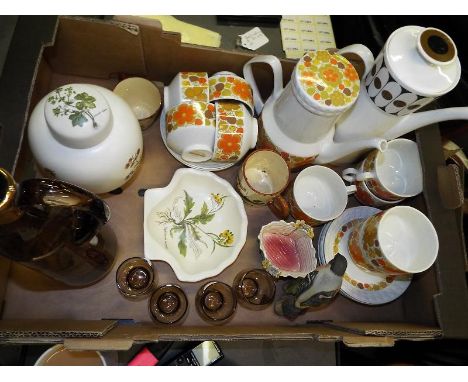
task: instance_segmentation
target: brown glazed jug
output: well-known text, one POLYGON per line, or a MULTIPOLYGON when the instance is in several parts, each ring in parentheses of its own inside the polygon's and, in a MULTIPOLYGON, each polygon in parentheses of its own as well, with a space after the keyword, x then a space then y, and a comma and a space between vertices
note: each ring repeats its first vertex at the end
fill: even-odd
POLYGON ((60 181, 48 179, 30 179, 17 184, 7 171, 0 167, 0 255, 38 271, 62 283, 72 287, 82 287, 95 283, 106 275, 111 269, 115 260, 116 246, 115 234, 103 225, 109 220, 110 214, 107 204, 95 195, 77 186, 60 181))

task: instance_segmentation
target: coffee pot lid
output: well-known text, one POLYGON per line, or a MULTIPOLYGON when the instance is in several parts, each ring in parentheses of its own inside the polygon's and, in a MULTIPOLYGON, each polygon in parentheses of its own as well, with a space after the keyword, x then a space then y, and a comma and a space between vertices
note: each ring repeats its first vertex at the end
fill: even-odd
POLYGON ((333 113, 339 113, 349 108, 356 100, 359 94, 360 86, 360 82, 358 74, 354 67, 347 59, 340 55, 331 53, 327 51, 312 51, 306 53, 300 60, 296 66, 293 78, 295 89, 299 92, 302 99, 306 104, 321 111, 333 113))
POLYGON ((384 51, 384 56, 387 67, 394 79, 409 91, 427 97, 435 97, 445 94, 455 87, 460 79, 461 69, 456 47, 452 39, 444 32, 435 28, 425 28, 418 26, 405 26, 394 31, 387 41, 384 51))
POLYGON ((99 143, 109 134, 111 126, 111 110, 108 102, 99 90, 98 86, 82 84, 70 84, 58 88, 47 95, 44 107, 45 118, 48 126, 52 134, 58 141, 67 146, 74 148, 86 148, 91 147, 99 143))

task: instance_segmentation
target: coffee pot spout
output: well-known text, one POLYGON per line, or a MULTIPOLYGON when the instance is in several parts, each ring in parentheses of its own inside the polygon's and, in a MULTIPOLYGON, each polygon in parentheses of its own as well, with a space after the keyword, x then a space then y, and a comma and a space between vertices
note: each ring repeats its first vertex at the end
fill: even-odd
POLYGON ((321 153, 319 154, 314 163, 317 164, 346 164, 354 162, 361 154, 372 149, 377 149, 382 152, 387 149, 387 141, 382 138, 375 138, 371 139, 338 143, 333 141, 329 144, 325 146, 321 153))
POLYGON ((421 127, 434 123, 451 120, 468 120, 468 107, 455 107, 453 108, 448 108, 415 113, 406 116, 400 119, 400 121, 386 131, 383 137, 388 140, 395 139, 421 127))

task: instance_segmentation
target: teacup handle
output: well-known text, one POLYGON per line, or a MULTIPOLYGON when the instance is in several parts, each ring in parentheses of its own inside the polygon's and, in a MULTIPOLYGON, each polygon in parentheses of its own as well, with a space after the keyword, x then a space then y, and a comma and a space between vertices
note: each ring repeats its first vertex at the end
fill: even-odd
POLYGON ((353 168, 348 168, 342 171, 342 178, 347 181, 351 183, 355 182, 356 181, 361 181, 374 178, 375 177, 373 173, 371 172, 362 172, 353 168))
POLYGON ((271 201, 267 203, 267 205, 276 217, 280 219, 285 219, 289 216, 290 212, 290 209, 288 201, 281 195, 278 195, 271 201))
POLYGON ((346 186, 347 194, 349 195, 354 193, 358 190, 357 189, 356 185, 349 185, 351 186, 346 186))
POLYGON ((343 56, 349 60, 352 63, 359 75, 361 80, 368 74, 372 67, 374 62, 374 57, 371 51, 365 46, 361 44, 352 44, 337 51, 337 53, 343 56), (357 61, 353 55, 357 55, 362 63, 357 61), (364 68, 360 67, 363 63, 364 68))
POLYGON ((252 68, 252 64, 257 63, 265 63, 269 65, 272 69, 274 78, 273 91, 267 100, 271 98, 275 99, 279 96, 283 88, 283 75, 282 68, 280 60, 276 57, 272 55, 260 55, 253 58, 246 63, 243 68, 243 74, 245 79, 250 85, 252 89, 255 109, 258 116, 261 112, 265 103, 262 99, 253 75, 252 68))

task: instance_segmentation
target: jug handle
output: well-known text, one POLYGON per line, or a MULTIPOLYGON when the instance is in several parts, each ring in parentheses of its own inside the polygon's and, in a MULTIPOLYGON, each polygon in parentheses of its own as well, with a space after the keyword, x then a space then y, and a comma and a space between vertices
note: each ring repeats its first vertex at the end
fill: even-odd
POLYGON ((374 57, 371 51, 365 46, 361 44, 352 44, 337 51, 336 53, 342 55, 352 63, 359 75, 361 80, 367 76, 373 65, 374 61, 374 57), (359 66, 359 61, 363 61, 362 62, 364 66, 363 70, 359 66), (356 54, 360 58, 358 59, 354 58, 356 54))
POLYGON ((272 94, 268 97, 267 101, 271 98, 276 99, 280 94, 283 88, 283 75, 282 68, 280 60, 276 57, 271 55, 260 55, 253 58, 246 63, 243 68, 243 72, 245 80, 249 83, 252 89, 254 101, 255 110, 258 116, 260 114, 263 108, 265 102, 262 99, 253 75, 252 68, 252 64, 257 63, 264 63, 268 64, 271 68, 273 72, 274 79, 273 90, 272 94))

